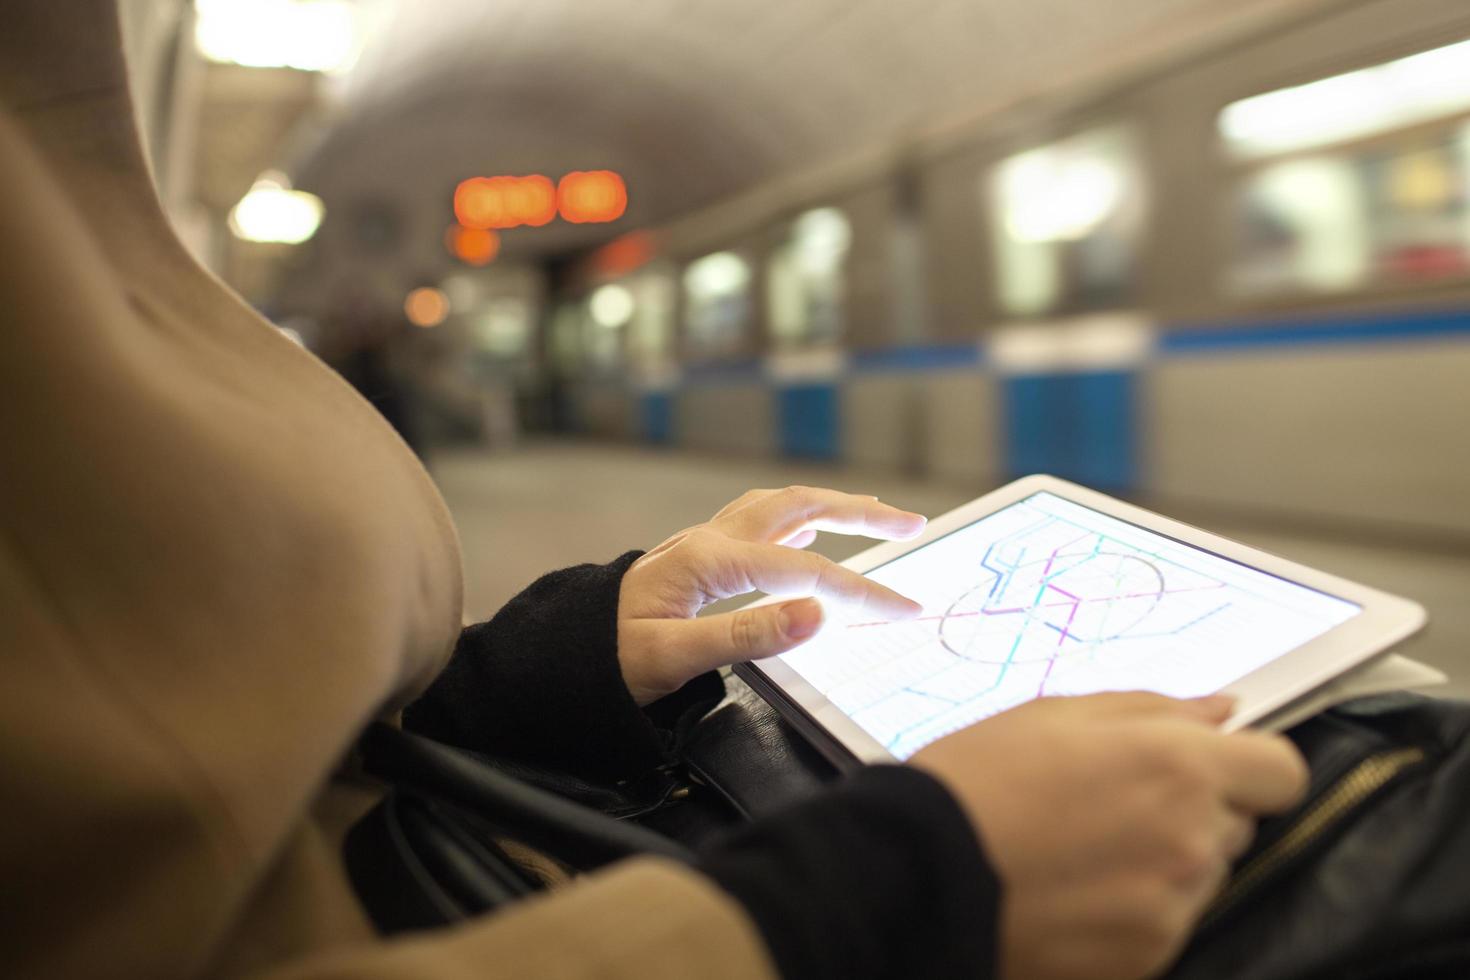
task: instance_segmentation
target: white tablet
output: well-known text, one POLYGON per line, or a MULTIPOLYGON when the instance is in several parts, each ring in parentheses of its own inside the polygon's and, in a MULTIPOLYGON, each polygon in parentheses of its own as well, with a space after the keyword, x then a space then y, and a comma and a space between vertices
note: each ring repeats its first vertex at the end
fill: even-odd
POLYGON ((883 543, 843 563, 924 605, 919 619, 893 622, 863 618, 827 602, 827 622, 815 638, 787 654, 735 668, 738 673, 839 764, 902 760, 937 738, 1036 697, 1143 689, 1183 698, 1228 691, 1239 699, 1228 728, 1244 727, 1375 657, 1422 627, 1426 614, 1418 604, 1280 558, 1050 476, 1022 478, 936 519, 914 541, 883 543))

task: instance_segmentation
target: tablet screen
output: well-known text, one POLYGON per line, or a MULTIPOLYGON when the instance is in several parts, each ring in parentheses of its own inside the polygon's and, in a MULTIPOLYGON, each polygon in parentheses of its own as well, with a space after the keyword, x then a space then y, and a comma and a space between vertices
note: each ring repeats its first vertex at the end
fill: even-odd
POLYGON ((947 733, 1038 696, 1082 694, 1113 690, 1150 690, 1182 698, 1211 694, 1360 613, 1359 606, 1112 517, 1046 492, 1034 494, 866 573, 869 577, 921 602, 926 609, 919 619, 899 622, 872 621, 828 605, 829 622, 813 640, 781 658, 899 760, 947 733))

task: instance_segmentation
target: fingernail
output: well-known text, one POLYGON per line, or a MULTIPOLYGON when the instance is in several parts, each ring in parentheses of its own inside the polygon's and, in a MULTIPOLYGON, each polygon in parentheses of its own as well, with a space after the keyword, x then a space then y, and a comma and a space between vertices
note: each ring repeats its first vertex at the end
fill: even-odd
POLYGON ((816 633, 823 623, 823 610, 819 602, 814 599, 802 599, 783 604, 779 616, 781 629, 784 635, 792 639, 805 639, 816 633))
POLYGON ((906 597, 900 596, 903 605, 896 607, 892 615, 892 619, 899 620, 916 618, 924 613, 924 607, 919 603, 906 597))

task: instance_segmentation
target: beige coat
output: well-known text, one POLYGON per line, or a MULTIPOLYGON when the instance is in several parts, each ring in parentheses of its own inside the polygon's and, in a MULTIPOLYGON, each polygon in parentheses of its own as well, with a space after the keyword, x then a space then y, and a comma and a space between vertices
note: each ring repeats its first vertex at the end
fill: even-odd
POLYGON ((371 718, 394 711, 439 670, 458 630, 461 586, 456 532, 428 475, 370 407, 321 364, 275 331, 189 258, 170 231, 152 191, 131 114, 111 0, 6 0, 0 10, 0 563, 0 974, 7 977, 536 978, 741 978, 770 976, 773 968, 752 924, 737 904, 693 872, 655 861, 634 862, 472 925, 390 942, 375 938, 351 894, 338 858, 341 829, 372 797, 332 776, 357 731, 371 718))

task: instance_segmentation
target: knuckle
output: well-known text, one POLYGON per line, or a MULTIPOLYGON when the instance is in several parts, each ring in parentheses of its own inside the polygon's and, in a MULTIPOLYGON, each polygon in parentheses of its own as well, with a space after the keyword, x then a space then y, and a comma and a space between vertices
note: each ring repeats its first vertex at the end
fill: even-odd
POLYGON ((747 491, 734 500, 731 504, 727 506, 726 511, 737 510, 742 509, 746 506, 759 500, 768 495, 772 491, 761 489, 753 489, 747 491))
POLYGON ((1142 760, 1149 770, 1168 782, 1174 792, 1184 795, 1192 795, 1203 790, 1207 782, 1207 771, 1197 753, 1174 740, 1161 736, 1147 741, 1142 760))
POLYGON ((691 545, 699 547, 706 547, 711 545, 718 539, 724 537, 710 523, 702 523, 692 527, 686 531, 684 540, 691 545))
POLYGON ((1136 765, 1147 775, 1164 776, 1171 774, 1176 763, 1175 757, 1177 750, 1173 743, 1154 732, 1135 731, 1128 747, 1130 756, 1136 765))
POLYGON ((1170 847, 1171 865, 1169 876, 1172 880, 1184 882, 1198 881, 1211 874, 1219 863, 1221 849, 1209 833, 1202 830, 1192 830, 1184 833, 1177 834, 1170 847))
POLYGON ((789 485, 779 492, 781 497, 794 507, 804 506, 811 502, 815 492, 811 487, 800 485, 789 485))
POLYGON ((760 632, 755 615, 746 614, 733 617, 730 624, 730 640, 732 648, 738 651, 749 651, 758 648, 760 637, 760 632))
POLYGON ((694 527, 684 528, 673 535, 665 542, 669 548, 685 546, 698 525, 694 527))
POLYGON ((851 580, 836 563, 820 555, 812 555, 815 583, 820 591, 847 602, 858 597, 859 591, 851 580))

